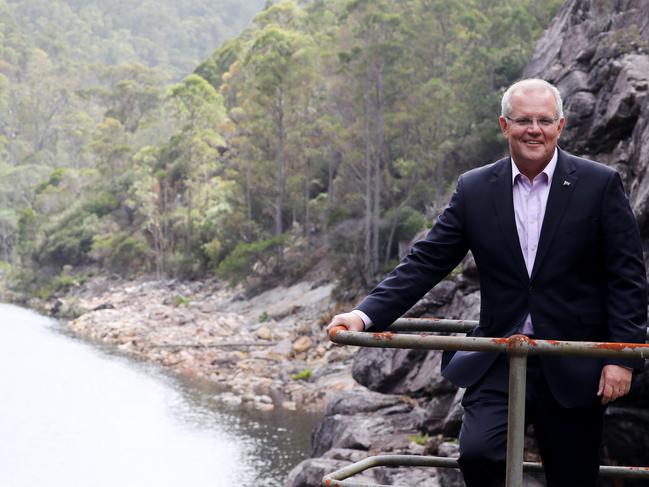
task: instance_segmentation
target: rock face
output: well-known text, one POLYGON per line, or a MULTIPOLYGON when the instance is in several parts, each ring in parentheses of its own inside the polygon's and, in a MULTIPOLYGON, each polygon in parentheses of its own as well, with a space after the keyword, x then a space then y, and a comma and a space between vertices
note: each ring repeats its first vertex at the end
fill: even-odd
MULTIPOLYGON (((559 144, 568 151, 613 166, 622 175, 644 239, 649 239, 649 64, 649 0, 623 0, 614 2, 567 0, 537 45, 535 52, 522 77, 540 77, 557 85, 562 94, 567 122, 559 144)), ((313 454, 324 458, 306 460, 295 469, 287 481, 287 487, 315 485, 325 461, 330 472, 347 463, 378 453, 422 453, 453 457, 458 455, 457 443, 448 439, 458 435, 462 411, 460 401, 463 393, 439 377, 439 352, 385 349, 362 349, 357 352, 352 371, 354 379, 368 389, 382 394, 358 391, 336 396, 329 405, 325 419, 313 434, 313 454), (405 440, 418 432, 424 446, 405 440), (309 477, 314 484, 301 483, 295 479, 309 477)), ((624 465, 649 465, 649 373, 647 368, 637 379, 634 392, 609 408, 605 417, 604 454, 606 463, 624 465)), ((475 264, 469 255, 463 264, 461 275, 441 283, 409 311, 412 316, 428 314, 450 318, 477 319, 479 311, 479 284, 475 264)), ((400 470, 373 469, 366 472, 363 481, 390 484, 464 486, 458 471, 443 469, 412 469, 400 470)), ((530 435, 526 438, 527 460, 538 461, 533 439, 530 435)), ((542 479, 527 477, 525 485, 545 485, 542 479)), ((625 480, 624 486, 644 485, 639 481, 625 480)))
POLYGON ((565 3, 547 31, 537 45, 534 56, 524 71, 524 77, 541 77, 557 85, 561 91, 564 102, 567 124, 561 139, 561 146, 574 153, 591 158, 615 167, 622 175, 629 191, 632 205, 644 238, 649 236, 649 148, 646 143, 649 137, 649 6, 648 0, 630 0, 618 2, 601 2, 582 0, 572 0, 565 3))

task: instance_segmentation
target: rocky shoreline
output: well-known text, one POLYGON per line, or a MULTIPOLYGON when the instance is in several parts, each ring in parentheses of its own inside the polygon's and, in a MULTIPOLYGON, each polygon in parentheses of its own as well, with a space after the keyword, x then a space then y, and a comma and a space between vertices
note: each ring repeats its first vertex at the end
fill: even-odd
POLYGON ((350 365, 353 349, 336 346, 328 341, 323 331, 324 324, 332 312, 331 293, 334 284, 326 282, 315 283, 304 281, 291 286, 274 288, 248 299, 242 290, 233 290, 216 280, 199 281, 147 280, 128 281, 117 278, 97 277, 76 288, 50 306, 50 314, 77 317, 65 322, 65 328, 78 337, 97 343, 114 346, 121 353, 139 359, 159 364, 187 377, 206 379, 223 387, 217 398, 232 405, 267 410, 278 408, 311 412, 323 412, 328 394, 358 388, 351 376, 350 365))

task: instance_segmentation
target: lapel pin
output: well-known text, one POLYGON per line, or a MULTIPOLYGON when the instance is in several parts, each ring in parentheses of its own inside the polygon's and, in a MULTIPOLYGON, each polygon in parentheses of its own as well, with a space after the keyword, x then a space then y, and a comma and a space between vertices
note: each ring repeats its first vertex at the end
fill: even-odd
POLYGON ((571 185, 570 181, 566 180, 563 181, 563 186, 566 186, 567 187, 571 185))

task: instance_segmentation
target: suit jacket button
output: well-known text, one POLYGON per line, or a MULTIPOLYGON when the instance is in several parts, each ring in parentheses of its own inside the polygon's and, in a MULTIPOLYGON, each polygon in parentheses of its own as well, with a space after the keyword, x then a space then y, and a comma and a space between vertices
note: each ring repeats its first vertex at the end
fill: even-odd
POLYGON ((530 295, 534 293, 534 289, 533 286, 529 286, 528 290, 528 294, 530 294, 530 295))

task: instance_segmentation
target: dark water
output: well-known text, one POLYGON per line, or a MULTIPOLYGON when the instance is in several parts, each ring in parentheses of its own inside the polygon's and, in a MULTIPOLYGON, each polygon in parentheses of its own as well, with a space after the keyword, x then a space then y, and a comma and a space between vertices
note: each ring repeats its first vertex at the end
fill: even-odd
POLYGON ((317 417, 293 413, 264 413, 226 408, 215 399, 216 392, 204 383, 188 383, 169 376, 155 366, 134 362, 88 345, 63 334, 55 321, 14 306, 0 304, 0 477, 0 487, 63 486, 139 486, 174 487, 282 485, 290 468, 308 455, 310 431, 317 417))

